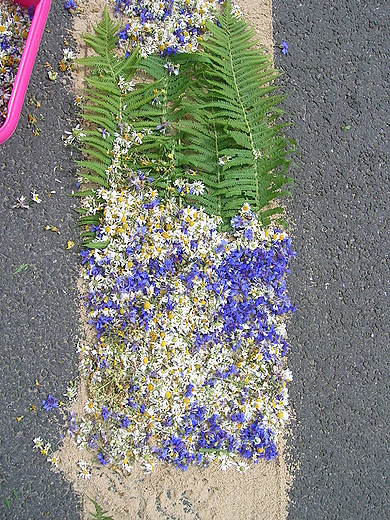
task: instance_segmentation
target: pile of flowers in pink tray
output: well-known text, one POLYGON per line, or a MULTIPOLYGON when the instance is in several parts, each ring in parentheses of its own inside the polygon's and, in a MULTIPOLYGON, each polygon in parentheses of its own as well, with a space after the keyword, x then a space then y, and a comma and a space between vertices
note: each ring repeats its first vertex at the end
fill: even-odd
POLYGON ((10 98, 16 75, 28 34, 34 10, 33 7, 26 9, 16 4, 9 0, 0 0, 0 127, 4 122, 7 115, 7 110, 8 102, 10 98))

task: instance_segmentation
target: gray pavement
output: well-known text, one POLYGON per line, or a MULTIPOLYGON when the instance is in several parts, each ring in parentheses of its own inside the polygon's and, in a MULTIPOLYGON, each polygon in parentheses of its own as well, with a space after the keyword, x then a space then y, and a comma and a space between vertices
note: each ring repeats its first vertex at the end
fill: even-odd
POLYGON ((290 297, 298 309, 289 326, 290 352, 288 361, 296 379, 291 387, 291 398, 297 417, 290 446, 294 461, 301 464, 291 494, 290 520, 374 520, 390 518, 389 467, 390 396, 389 389, 389 262, 390 196, 389 171, 390 107, 389 103, 390 3, 385 1, 357 2, 342 0, 322 2, 318 0, 290 2, 273 0, 275 44, 286 39, 290 51, 285 57, 275 48, 276 65, 285 72, 280 84, 289 96, 283 107, 295 123, 290 132, 299 144, 298 167, 290 173, 295 179, 294 201, 288 211, 294 223, 294 243, 299 257, 292 263, 288 283, 290 297))
POLYGON ((61 59, 64 38, 70 41, 71 17, 64 9, 62 0, 53 0, 51 10, 17 130, 7 142, 0 146, 0 364, 0 519, 35 520, 41 519, 64 520, 80 519, 78 500, 61 476, 52 472, 41 454, 32 451, 33 439, 39 436, 56 448, 60 440, 59 435, 64 423, 59 410, 44 412, 41 402, 49 393, 61 400, 69 380, 77 377, 77 363, 75 349, 78 337, 78 306, 76 284, 78 265, 77 248, 66 250, 67 241, 78 237, 77 216, 71 208, 75 201, 66 195, 75 187, 75 169, 70 157, 70 150, 65 148, 61 140, 61 134, 75 125, 75 110, 71 83, 67 76, 59 73, 56 83, 49 81, 44 63, 48 61, 55 71, 61 59), (42 198, 41 205, 31 202, 29 210, 13 207, 17 198, 23 195, 28 198, 33 188, 42 198), (36 114, 41 132, 36 138, 27 125, 28 113, 36 114), (26 103, 34 96, 42 104, 39 109, 26 103), (45 229, 47 225, 57 226, 61 235, 45 229), (27 268, 14 275, 19 267, 26 264, 27 268), (32 404, 36 406, 36 412, 30 410, 32 404))

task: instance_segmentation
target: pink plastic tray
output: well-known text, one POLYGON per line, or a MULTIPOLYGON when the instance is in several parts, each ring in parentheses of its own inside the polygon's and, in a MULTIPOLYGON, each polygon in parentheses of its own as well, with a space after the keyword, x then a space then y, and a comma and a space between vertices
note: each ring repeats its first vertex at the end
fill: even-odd
POLYGON ((43 32, 51 4, 51 0, 12 0, 16 3, 27 8, 34 4, 35 11, 21 59, 7 108, 7 116, 4 122, 0 127, 0 144, 6 141, 13 133, 17 125, 28 85, 43 32))

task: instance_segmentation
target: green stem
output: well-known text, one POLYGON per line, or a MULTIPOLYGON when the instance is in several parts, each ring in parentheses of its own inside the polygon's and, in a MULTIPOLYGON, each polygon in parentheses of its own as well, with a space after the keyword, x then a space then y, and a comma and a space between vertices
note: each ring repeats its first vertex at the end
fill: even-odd
MULTIPOLYGON (((214 117, 212 117, 213 124, 213 128, 215 140, 216 155, 217 173, 217 178, 218 186, 220 186, 221 178, 221 167, 218 162, 219 158, 218 137, 218 135, 215 123, 214 117)), ((218 209, 218 216, 222 216, 222 210, 221 197, 222 196, 218 195, 217 203, 218 209)))
MULTIPOLYGON (((242 100, 237 82, 233 63, 233 59, 231 45, 231 39, 229 29, 227 26, 226 30, 229 36, 228 41, 228 46, 230 62, 231 70, 234 83, 236 90, 239 103, 242 110, 245 123, 250 140, 251 148, 253 156, 255 158, 255 149, 252 132, 248 121, 246 112, 244 104, 242 100)), ((256 195, 255 199, 256 203, 256 210, 259 210, 259 186, 257 161, 255 159, 253 165, 254 169, 254 173, 256 185, 256 195)), ((228 15, 228 21, 230 18, 230 11, 228 15)))
POLYGON ((229 451, 223 449, 205 448, 200 448, 199 451, 199 453, 216 453, 220 454, 220 453, 228 455, 229 453, 229 451))

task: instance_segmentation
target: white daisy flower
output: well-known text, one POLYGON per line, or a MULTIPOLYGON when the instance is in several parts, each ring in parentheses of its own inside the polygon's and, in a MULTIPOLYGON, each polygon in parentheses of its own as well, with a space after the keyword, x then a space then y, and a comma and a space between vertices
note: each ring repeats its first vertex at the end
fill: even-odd
POLYGON ((39 196, 34 189, 32 192, 31 190, 31 197, 34 202, 38 204, 42 202, 42 201, 39 197, 39 196))

